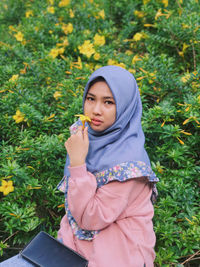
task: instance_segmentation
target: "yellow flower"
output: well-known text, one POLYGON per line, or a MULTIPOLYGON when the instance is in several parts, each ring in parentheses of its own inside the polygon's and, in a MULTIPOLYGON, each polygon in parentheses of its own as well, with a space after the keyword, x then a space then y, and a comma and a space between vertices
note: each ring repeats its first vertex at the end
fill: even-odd
POLYGON ((124 63, 119 63, 115 65, 121 67, 125 69, 126 67, 124 63))
POLYGON ((63 46, 68 46, 69 44, 68 40, 69 39, 65 38, 63 40, 63 46))
POLYGON ((11 25, 10 24, 9 29, 12 31, 17 32, 17 30, 11 25))
POLYGON ((186 75, 181 78, 181 80, 184 84, 185 83, 190 79, 190 74, 188 72, 186 75))
POLYGON ((57 101, 58 99, 58 98, 62 97, 62 96, 61 92, 57 91, 56 91, 53 96, 57 101))
POLYGON ((97 14, 103 19, 105 19, 105 14, 104 10, 102 10, 97 14))
POLYGON ((78 50, 79 48, 80 53, 86 55, 89 59, 91 56, 91 55, 95 53, 95 50, 93 44, 89 41, 91 40, 87 40, 85 41, 84 41, 83 45, 79 46, 78 45, 78 50))
POLYGON ((116 65, 117 63, 115 60, 109 59, 107 64, 110 65, 116 65))
POLYGON ((193 135, 191 133, 187 132, 186 132, 183 130, 181 131, 180 132, 186 135, 193 135))
MULTIPOLYGON (((53 114, 48 117, 45 116, 44 119, 44 121, 47 121, 45 122, 50 121, 54 121, 55 114, 53 114)), ((29 167, 29 166, 28 165, 28 167, 29 167)))
POLYGON ((59 55, 64 53, 64 49, 65 50, 62 46, 62 48, 55 48, 51 49, 50 53, 49 54, 50 57, 55 58, 59 55))
POLYGON ((130 56, 131 55, 134 53, 130 50, 126 50, 125 53, 125 54, 130 56))
POLYGON ((71 33, 73 31, 73 27, 72 23, 64 24, 63 22, 62 29, 66 35, 69 33, 71 33))
POLYGON ((168 5, 168 0, 162 0, 162 2, 166 8, 168 5))
POLYGON ((16 32, 18 33, 14 35, 17 41, 18 41, 22 42, 24 37, 23 33, 19 31, 20 32, 16 32))
POLYGON ((51 58, 56 58, 59 54, 59 49, 55 48, 51 49, 51 50, 49 54, 49 56, 53 57, 51 58))
POLYGON ((59 48, 58 51, 59 54, 63 54, 65 50, 63 47, 61 48, 59 48))
POLYGON ((180 144, 184 145, 184 143, 181 139, 177 137, 178 141, 179 139, 180 144))
POLYGON ((59 3, 59 7, 64 7, 69 5, 70 4, 70 0, 61 0, 59 3))
POLYGON ((31 10, 27 10, 25 14, 26 18, 30 18, 28 17, 33 16, 33 11, 31 10))
POLYGON ((94 39, 94 44, 96 45, 103 46, 105 43, 105 37, 98 34, 95 34, 94 39))
POLYGON ((14 119, 16 123, 21 123, 19 122, 25 121, 25 115, 24 114, 19 111, 21 110, 17 110, 15 115, 13 115, 13 119, 14 119))
POLYGON ((157 27, 153 24, 144 24, 144 27, 157 27))
POLYGON ((118 63, 117 61, 110 59, 109 58, 107 65, 112 65, 119 66, 123 68, 127 68, 126 67, 124 63, 118 63))
POLYGON ((144 5, 148 3, 150 0, 143 0, 143 3, 144 5))
POLYGON ((133 37, 133 38, 134 41, 138 41, 142 39, 143 38, 143 34, 141 33, 136 33, 133 37))
POLYGON ((141 61, 143 59, 140 58, 136 55, 135 55, 132 60, 132 64, 134 65, 137 61, 141 61))
POLYGON ((164 11, 168 13, 166 14, 162 13, 161 10, 162 9, 159 9, 156 14, 155 16, 155 20, 157 20, 159 17, 164 16, 168 19, 171 15, 172 13, 169 11, 165 9, 164 11))
POLYGON ((70 18, 74 18, 74 11, 73 13, 72 9, 70 9, 70 18))
POLYGON ((71 62, 70 66, 70 70, 71 69, 74 67, 78 69, 82 69, 82 62, 80 57, 78 57, 78 61, 76 62, 71 62))
POLYGON ((48 12, 52 14, 56 13, 55 12, 55 10, 53 6, 51 6, 47 8, 47 12, 48 12))
POLYGON ((100 54, 99 53, 95 53, 93 57, 94 57, 95 60, 99 60, 100 58, 100 54))
POLYGON ((137 17, 141 18, 145 16, 145 13, 144 12, 135 10, 134 13, 137 17))
POLYGON ((186 43, 183 43, 183 46, 182 51, 179 52, 179 55, 183 57, 184 57, 185 50, 191 45, 187 45, 186 43))
POLYGON ((19 75, 17 74, 15 75, 13 75, 9 80, 10 82, 14 82, 18 79, 19 75))
POLYGON ((163 13, 162 15, 161 9, 159 9, 156 14, 155 19, 156 20, 161 16, 165 15, 163 13))
POLYGON ((84 36, 87 36, 91 34, 91 31, 87 29, 86 28, 83 32, 84 36))
POLYGON ((190 26, 184 23, 182 23, 182 27, 183 29, 192 28, 190 26))
POLYGON ((8 195, 9 193, 14 191, 13 182, 12 181, 8 181, 8 183, 6 180, 2 180, 2 186, 0 186, 0 192, 3 192, 3 195, 8 195))
POLYGON ((28 66, 29 68, 29 64, 25 62, 23 62, 24 66, 25 66, 23 70, 22 68, 20 71, 20 74, 25 74, 27 71, 28 66))
POLYGON ((136 70, 134 69, 128 69, 129 72, 133 74, 137 73, 136 72, 136 70))
POLYGON ((83 130, 85 127, 85 122, 91 122, 91 120, 89 116, 81 114, 79 114, 75 115, 75 116, 79 117, 83 125, 83 130))

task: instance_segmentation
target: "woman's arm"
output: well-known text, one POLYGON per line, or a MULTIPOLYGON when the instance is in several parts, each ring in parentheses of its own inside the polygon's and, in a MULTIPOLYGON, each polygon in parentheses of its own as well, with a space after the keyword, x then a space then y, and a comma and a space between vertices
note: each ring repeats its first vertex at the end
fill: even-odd
POLYGON ((78 224, 82 229, 93 230, 98 230, 102 229, 106 227, 115 221, 128 205, 128 201, 131 193, 131 197, 133 200, 133 193, 136 199, 145 186, 145 183, 138 182, 137 179, 132 179, 128 181, 124 182, 120 182, 116 181, 111 182, 98 189, 97 188, 96 178, 91 173, 86 171, 86 164, 83 165, 69 168, 70 174, 69 182, 68 199, 69 208, 73 216, 78 224))

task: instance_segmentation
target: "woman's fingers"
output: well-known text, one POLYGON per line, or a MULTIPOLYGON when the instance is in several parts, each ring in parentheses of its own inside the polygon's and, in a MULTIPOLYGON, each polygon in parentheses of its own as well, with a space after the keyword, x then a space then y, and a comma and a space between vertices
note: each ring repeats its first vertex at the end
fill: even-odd
POLYGON ((88 133, 88 127, 86 127, 83 132, 83 136, 85 141, 89 142, 88 133))

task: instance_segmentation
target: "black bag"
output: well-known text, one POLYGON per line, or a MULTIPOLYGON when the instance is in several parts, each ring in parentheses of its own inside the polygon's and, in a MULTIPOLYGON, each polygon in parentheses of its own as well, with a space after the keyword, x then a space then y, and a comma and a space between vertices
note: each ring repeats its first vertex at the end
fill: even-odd
POLYGON ((37 266, 46 267, 87 267, 88 265, 88 261, 83 257, 79 254, 70 248, 66 246, 48 234, 42 231, 37 235, 36 235, 30 243, 20 252, 21 256, 37 266))

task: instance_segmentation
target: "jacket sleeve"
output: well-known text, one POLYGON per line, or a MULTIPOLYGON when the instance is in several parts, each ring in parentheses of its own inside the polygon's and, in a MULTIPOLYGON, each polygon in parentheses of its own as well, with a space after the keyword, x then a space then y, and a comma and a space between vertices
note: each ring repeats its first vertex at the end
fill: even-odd
POLYGON ((139 195, 140 191, 136 183, 136 179, 132 179, 128 181, 124 182, 113 181, 97 189, 97 184, 96 179, 93 174, 87 171, 85 164, 81 166, 73 167, 69 168, 70 174, 68 194, 68 200, 69 208, 78 225, 83 229, 90 230, 100 230, 106 227, 115 221, 125 209, 127 206, 130 195, 135 194, 135 199, 139 195))

